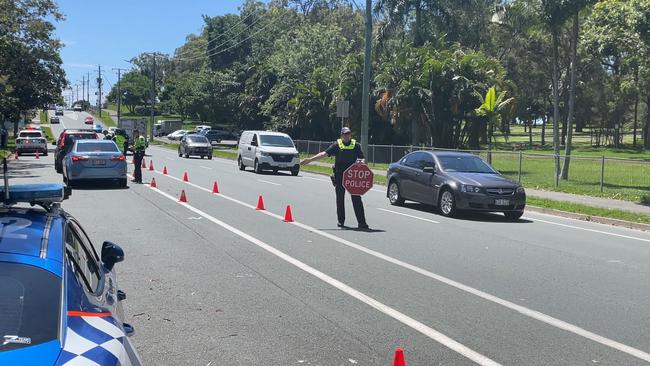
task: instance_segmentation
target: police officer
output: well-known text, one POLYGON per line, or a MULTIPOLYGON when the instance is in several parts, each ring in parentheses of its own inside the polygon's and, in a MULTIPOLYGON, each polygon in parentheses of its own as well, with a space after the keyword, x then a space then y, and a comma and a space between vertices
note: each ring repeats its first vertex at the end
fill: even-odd
POLYGON ((136 183, 142 183, 142 174, 141 167, 143 158, 144 158, 146 146, 146 141, 144 137, 139 134, 141 133, 137 130, 134 130, 134 142, 133 140, 134 155, 133 159, 134 163, 134 178, 132 181, 136 183))
POLYGON ((124 156, 126 156, 128 151, 128 140, 124 131, 120 129, 116 129, 113 136, 113 141, 117 144, 118 148, 122 148, 124 156))
MULTIPOLYGON (((344 204, 345 190, 342 183, 343 179, 343 172, 353 164, 358 161, 364 161, 365 158, 360 145, 356 140, 351 138, 351 130, 347 127, 342 127, 339 139, 324 151, 302 161, 301 165, 309 164, 326 156, 334 156, 335 158, 333 183, 335 187, 338 223, 338 227, 345 227, 345 208, 344 204)), ((351 197, 355 214, 358 224, 358 228, 366 230, 370 228, 366 222, 364 209, 361 196, 352 195, 351 197)))

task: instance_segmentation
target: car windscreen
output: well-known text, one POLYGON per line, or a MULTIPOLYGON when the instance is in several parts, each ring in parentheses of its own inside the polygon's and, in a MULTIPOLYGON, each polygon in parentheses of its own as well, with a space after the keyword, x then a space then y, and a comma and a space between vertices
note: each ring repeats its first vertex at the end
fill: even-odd
POLYGON ((292 141, 289 137, 280 135, 260 135, 260 141, 262 146, 279 147, 295 147, 292 141))
POLYGON ((115 153, 119 152, 118 147, 113 143, 87 142, 85 143, 78 143, 76 149, 77 152, 115 152, 115 153))
POLYGON ((39 138, 43 136, 42 135, 40 132, 21 132, 19 135, 19 137, 35 138, 39 138))
POLYGON ((456 172, 479 173, 495 173, 495 171, 486 163, 478 157, 474 156, 439 156, 438 159, 439 159, 443 169, 448 172, 456 172))
POLYGON ((61 291, 62 279, 47 271, 33 266, 12 263, 0 262, 0 352, 4 352, 36 345, 58 339, 61 308, 61 291))
POLYGON ((190 136, 192 137, 188 137, 187 140, 190 143, 208 143, 208 141, 206 137, 202 136, 190 136))

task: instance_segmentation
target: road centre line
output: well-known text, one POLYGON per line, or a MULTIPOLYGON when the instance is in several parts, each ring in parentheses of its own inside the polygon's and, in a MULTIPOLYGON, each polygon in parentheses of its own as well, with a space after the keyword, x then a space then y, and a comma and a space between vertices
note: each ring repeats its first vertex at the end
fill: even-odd
POLYGON ((277 186, 281 186, 281 184, 276 183, 264 180, 258 179, 256 180, 259 182, 260 182, 273 185, 277 186))
POLYGON ((179 202, 176 198, 155 188, 149 187, 152 190, 173 201, 217 225, 244 239, 275 256, 304 271, 319 279, 335 288, 377 310, 456 352, 480 365, 500 365, 500 364, 424 324, 393 308, 380 302, 369 296, 330 276, 290 256, 270 245, 186 203, 179 202))
MULTIPOLYGON (((416 266, 373 250, 302 223, 295 221, 290 224, 337 242, 403 268, 407 269, 457 289, 497 304, 539 321, 617 350, 650 363, 650 354, 643 351, 594 333, 575 325, 498 297, 416 266)), ((215 195, 252 209, 257 207, 220 193, 215 195)), ((283 221, 284 217, 265 210, 257 211, 283 221)), ((211 190, 186 181, 185 183, 211 194, 211 190)), ((181 182, 183 180, 169 175, 163 175, 169 178, 181 182)), ((156 170, 157 174, 163 174, 156 170)))
POLYGON ((419 220, 437 224, 440 224, 440 222, 424 218, 399 212, 381 208, 377 208, 378 210, 395 214, 407 217, 413 218, 419 220))
MULTIPOLYGON (((650 243, 650 239, 641 238, 637 237, 620 234, 603 231, 595 229, 586 228, 572 225, 559 223, 531 217, 527 216, 527 218, 531 220, 549 224, 554 225, 562 226, 564 227, 587 231, 601 234, 624 238, 632 240, 636 240, 650 243)), ((536 211, 535 214, 539 214, 536 211)))

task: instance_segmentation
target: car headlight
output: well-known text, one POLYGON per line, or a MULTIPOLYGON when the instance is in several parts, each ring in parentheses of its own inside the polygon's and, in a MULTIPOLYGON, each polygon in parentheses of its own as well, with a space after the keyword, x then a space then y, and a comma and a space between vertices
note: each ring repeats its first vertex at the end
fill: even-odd
POLYGON ((264 157, 267 157, 271 155, 268 153, 268 152, 260 151, 260 155, 264 157))
POLYGON ((516 193, 520 193, 521 194, 525 193, 525 190, 523 186, 519 186, 521 187, 517 187, 516 192, 516 193))
POLYGON ((461 185, 461 190, 462 192, 473 193, 479 193, 481 190, 481 188, 477 186, 469 185, 463 185, 465 184, 461 185))

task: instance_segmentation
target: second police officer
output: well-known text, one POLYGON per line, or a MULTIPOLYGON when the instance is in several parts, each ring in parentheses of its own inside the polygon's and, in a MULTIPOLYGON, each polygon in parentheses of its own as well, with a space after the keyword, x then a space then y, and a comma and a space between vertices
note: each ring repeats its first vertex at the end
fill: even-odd
MULTIPOLYGON (((340 138, 324 151, 302 161, 301 165, 309 164, 326 156, 335 156, 333 183, 335 187, 337 212, 338 226, 345 227, 345 207, 344 203, 345 193, 345 189, 343 186, 343 172, 358 161, 363 161, 365 158, 360 145, 356 140, 351 138, 351 130, 347 127, 343 127, 340 134, 340 138)), ((366 222, 364 209, 361 196, 353 195, 351 197, 355 214, 358 224, 359 229, 366 230, 370 228, 366 222)))
POLYGON ((134 139, 133 143, 134 155, 133 159, 134 163, 134 177, 133 182, 138 183, 142 183, 142 172, 141 168, 143 159, 144 159, 146 146, 146 141, 144 137, 139 134, 141 133, 137 130, 134 130, 134 139))

